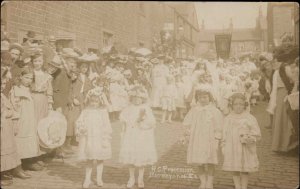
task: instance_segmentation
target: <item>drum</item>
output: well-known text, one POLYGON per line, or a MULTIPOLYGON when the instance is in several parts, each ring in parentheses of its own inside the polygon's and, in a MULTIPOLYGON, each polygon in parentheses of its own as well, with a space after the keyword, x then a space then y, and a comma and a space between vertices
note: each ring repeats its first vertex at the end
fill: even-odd
POLYGON ((53 149, 59 147, 63 145, 65 141, 67 129, 67 121, 65 117, 61 112, 57 111, 49 111, 49 112, 48 116, 39 121, 37 131, 38 129, 38 133, 40 144, 40 146, 47 149, 53 149))

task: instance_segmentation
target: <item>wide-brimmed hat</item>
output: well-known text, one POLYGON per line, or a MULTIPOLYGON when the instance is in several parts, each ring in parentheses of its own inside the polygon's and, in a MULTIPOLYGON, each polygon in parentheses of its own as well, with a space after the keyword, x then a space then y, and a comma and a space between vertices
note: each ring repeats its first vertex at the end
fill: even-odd
POLYGON ((9 50, 14 49, 16 49, 20 51, 21 53, 24 52, 24 49, 21 44, 17 43, 12 43, 14 44, 10 44, 9 50))
POLYGON ((78 60, 82 62, 88 62, 86 63, 94 62, 99 60, 99 57, 95 54, 94 53, 88 54, 86 53, 82 55, 83 56, 78 57, 78 60))
POLYGON ((45 148, 52 149, 62 146, 64 144, 67 130, 67 121, 65 117, 61 112, 55 111, 50 111, 47 117, 44 118, 39 121, 37 129, 38 134, 40 141, 40 145, 45 148))
POLYGON ((61 69, 63 68, 62 62, 61 58, 57 55, 55 55, 52 60, 52 61, 48 63, 55 67, 61 69))
POLYGON ((62 56, 65 58, 72 58, 76 59, 80 56, 71 48, 63 48, 62 51, 62 56))

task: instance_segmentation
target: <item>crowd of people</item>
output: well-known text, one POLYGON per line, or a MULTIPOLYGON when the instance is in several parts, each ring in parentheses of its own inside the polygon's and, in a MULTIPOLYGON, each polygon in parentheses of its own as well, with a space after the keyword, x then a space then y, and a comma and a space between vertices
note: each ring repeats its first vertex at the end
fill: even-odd
POLYGON ((232 172, 235 188, 247 188, 248 173, 257 171, 259 166, 256 150, 256 141, 261 138, 260 128, 255 117, 251 115, 251 107, 256 106, 262 95, 269 103, 268 110, 272 121, 271 125, 273 133, 272 151, 288 151, 298 146, 298 112, 299 107, 298 64, 298 50, 280 51, 260 56, 259 60, 256 64, 247 57, 241 58, 207 60, 199 58, 175 59, 163 52, 143 54, 131 49, 126 55, 116 52, 114 48, 100 55, 91 52, 83 53, 79 48, 64 48, 57 46, 55 36, 50 36, 42 45, 34 39, 34 32, 28 32, 27 39, 23 44, 11 43, 5 32, 1 30, 1 81, 1 185, 12 185, 12 177, 27 179, 32 176, 25 170, 40 171, 47 167, 48 160, 58 155, 75 153, 72 146, 78 146, 78 159, 87 162, 83 188, 88 188, 91 183, 92 167, 96 165, 98 186, 102 186, 103 161, 111 158, 111 123, 119 119, 122 124, 122 133, 120 155, 120 162, 129 166, 129 180, 126 187, 131 188, 135 183, 135 168, 139 169, 138 186, 144 188, 144 167, 155 163, 157 159, 154 131, 158 124, 152 110, 162 110, 161 126, 172 126, 173 120, 182 121, 187 128, 185 135, 189 142, 187 158, 187 163, 199 166, 200 188, 213 188, 214 165, 218 164, 218 156, 219 142, 223 152, 224 158, 223 170, 232 172), (51 128, 45 131, 50 136, 49 140, 44 140, 42 129, 45 124, 51 128))

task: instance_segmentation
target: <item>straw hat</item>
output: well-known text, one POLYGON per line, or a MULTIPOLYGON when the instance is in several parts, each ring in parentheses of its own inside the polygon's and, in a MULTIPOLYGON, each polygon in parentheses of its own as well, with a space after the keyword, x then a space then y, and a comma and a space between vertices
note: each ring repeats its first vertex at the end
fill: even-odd
POLYGON ((95 54, 94 53, 88 54, 86 53, 84 54, 78 58, 80 61, 85 62, 94 62, 99 60, 99 57, 95 54))
POLYGON ((76 59, 80 56, 71 48, 63 48, 62 51, 62 56, 65 58, 74 58, 76 59))
POLYGON ((21 46, 22 45, 18 43, 14 43, 10 45, 9 50, 13 49, 17 49, 18 50, 22 53, 24 50, 25 49, 21 46))
POLYGON ((52 61, 48 63, 55 67, 61 69, 63 68, 62 62, 61 58, 57 55, 55 55, 52 60, 52 61))
POLYGON ((57 111, 50 111, 47 117, 39 121, 37 129, 39 138, 40 140, 40 145, 45 148, 52 149, 59 147, 63 145, 65 140, 67 128, 67 121, 65 117, 61 112, 57 111))

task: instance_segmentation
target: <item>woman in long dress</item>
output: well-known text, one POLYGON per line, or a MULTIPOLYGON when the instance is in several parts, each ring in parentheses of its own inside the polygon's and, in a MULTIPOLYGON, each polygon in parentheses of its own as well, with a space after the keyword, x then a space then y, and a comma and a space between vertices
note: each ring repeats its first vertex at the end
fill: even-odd
POLYGON ((298 51, 297 50, 295 55, 291 52, 283 55, 281 54, 275 54, 274 58, 277 62, 281 62, 280 68, 274 72, 272 86, 272 92, 271 92, 269 105, 267 111, 273 115, 272 136, 272 150, 278 152, 287 152, 294 149, 298 146, 299 142, 297 138, 298 133, 295 132, 295 128, 300 126, 297 123, 297 118, 291 117, 290 105, 285 99, 287 95, 291 93, 294 85, 290 83, 290 79, 288 77, 288 72, 290 65, 294 60, 293 60, 297 55, 298 51), (295 127, 292 126, 295 125, 295 127))

